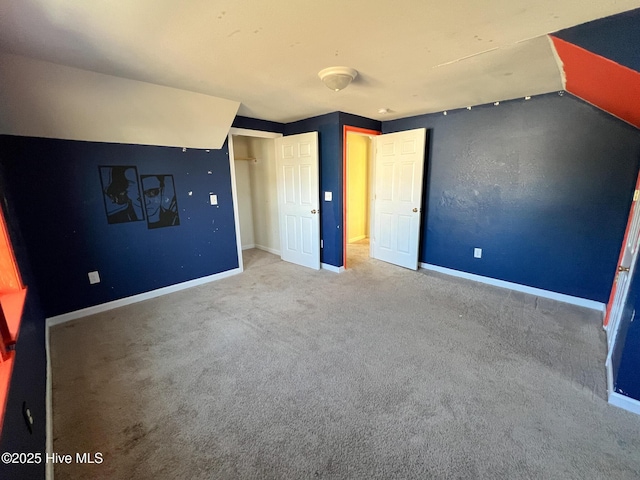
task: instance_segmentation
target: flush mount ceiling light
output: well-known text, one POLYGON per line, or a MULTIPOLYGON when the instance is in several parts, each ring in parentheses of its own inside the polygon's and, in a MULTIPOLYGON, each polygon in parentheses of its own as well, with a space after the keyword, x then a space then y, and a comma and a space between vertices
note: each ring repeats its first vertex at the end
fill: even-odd
POLYGON ((339 67, 331 67, 321 70, 318 75, 325 85, 332 90, 337 91, 344 89, 356 78, 358 72, 354 69, 347 67, 337 66, 339 67))

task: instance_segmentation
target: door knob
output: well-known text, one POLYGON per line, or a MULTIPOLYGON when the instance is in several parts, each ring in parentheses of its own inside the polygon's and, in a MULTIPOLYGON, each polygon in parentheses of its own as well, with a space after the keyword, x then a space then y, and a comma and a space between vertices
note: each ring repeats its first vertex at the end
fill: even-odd
POLYGON ((418 208, 413 208, 413 210, 414 214, 416 212, 418 212, 418 208))
POLYGON ((318 210, 315 209, 311 210, 311 212, 312 214, 316 214, 318 212, 316 211, 318 210))
POLYGON ((618 272, 628 272, 630 271, 630 267, 625 267, 621 265, 619 266, 618 267, 618 272))

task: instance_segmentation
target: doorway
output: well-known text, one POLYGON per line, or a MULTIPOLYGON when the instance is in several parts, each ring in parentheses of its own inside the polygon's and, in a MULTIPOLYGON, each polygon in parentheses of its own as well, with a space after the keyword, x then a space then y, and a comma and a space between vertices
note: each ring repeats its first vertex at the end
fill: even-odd
POLYGON ((283 136, 277 133, 231 128, 229 136, 229 148, 232 188, 239 269, 244 271, 243 250, 255 248, 280 256, 280 242, 275 154, 275 138, 283 136))
POLYGON ((317 132, 286 136, 276 133, 230 128, 228 142, 238 262, 239 271, 245 271, 243 250, 258 249, 277 255, 283 260, 315 269, 320 269, 319 174, 318 136, 317 132))
POLYGON ((373 137, 379 135, 379 131, 371 130, 348 126, 344 126, 343 133, 343 247, 344 256, 343 263, 345 270, 350 262, 351 266, 361 258, 370 256, 370 234, 372 226, 371 220, 373 168, 373 137))
POLYGON ((615 394, 614 383, 620 360, 620 345, 624 345, 624 338, 618 339, 622 325, 627 325, 633 321, 637 311, 628 307, 629 297, 629 289, 634 278, 637 265, 638 253, 640 249, 640 209, 637 204, 640 199, 640 173, 636 181, 636 185, 617 266, 616 273, 605 315, 603 325, 607 334, 607 342, 608 350, 606 362, 608 391, 610 403, 615 394))

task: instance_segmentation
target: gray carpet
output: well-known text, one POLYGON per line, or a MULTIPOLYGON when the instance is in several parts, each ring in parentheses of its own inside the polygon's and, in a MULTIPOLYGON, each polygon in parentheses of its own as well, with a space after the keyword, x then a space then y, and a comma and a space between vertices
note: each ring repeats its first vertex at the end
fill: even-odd
POLYGON ((422 270, 414 272, 367 258, 367 245, 349 245, 349 270, 341 274, 310 270, 289 264, 266 252, 246 250, 244 274, 57 326, 51 331, 55 452, 102 452, 105 461, 99 465, 57 465, 55 479, 348 479, 381 478, 636 479, 640 477, 640 418, 607 404, 604 373, 605 341, 598 312, 422 270))

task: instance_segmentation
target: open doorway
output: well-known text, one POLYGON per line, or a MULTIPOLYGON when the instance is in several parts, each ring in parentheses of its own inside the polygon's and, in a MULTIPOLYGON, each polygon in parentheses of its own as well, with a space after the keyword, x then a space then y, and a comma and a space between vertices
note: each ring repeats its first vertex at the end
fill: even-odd
POLYGON ((370 256, 370 247, 369 242, 372 225, 371 219, 373 167, 373 144, 372 137, 381 134, 377 131, 345 126, 343 133, 343 200, 344 242, 343 246, 344 258, 343 264, 346 270, 348 264, 353 265, 360 260, 370 256))
POLYGON ((278 203, 275 158, 275 144, 274 139, 283 135, 275 133, 232 128, 229 137, 230 164, 232 171, 232 184, 233 190, 239 265, 241 271, 245 268, 243 250, 258 249, 280 256, 280 239, 278 215, 278 203))

